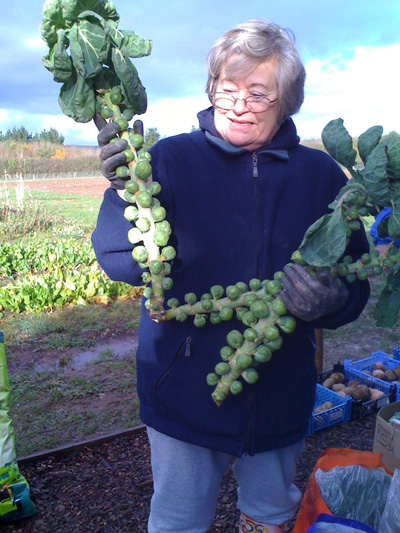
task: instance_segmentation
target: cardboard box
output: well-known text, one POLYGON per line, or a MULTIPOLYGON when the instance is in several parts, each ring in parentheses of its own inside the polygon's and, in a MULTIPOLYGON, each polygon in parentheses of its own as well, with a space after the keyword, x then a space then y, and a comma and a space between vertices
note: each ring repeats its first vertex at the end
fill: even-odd
POLYGON ((377 415, 373 448, 373 452, 382 453, 382 461, 388 468, 393 470, 396 468, 400 469, 400 425, 390 423, 389 420, 394 414, 400 412, 400 401, 386 405, 380 409, 377 415))

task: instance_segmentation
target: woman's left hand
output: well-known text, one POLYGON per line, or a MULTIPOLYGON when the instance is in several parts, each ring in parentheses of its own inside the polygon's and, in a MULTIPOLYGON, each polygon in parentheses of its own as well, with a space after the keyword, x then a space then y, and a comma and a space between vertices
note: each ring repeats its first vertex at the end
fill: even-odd
POLYGON ((311 321, 335 312, 347 302, 349 295, 348 291, 344 284, 336 278, 325 272, 321 272, 315 277, 303 266, 296 264, 286 265, 283 269, 285 276, 280 280, 284 290, 281 291, 280 296, 285 305, 292 315, 305 321, 311 321))

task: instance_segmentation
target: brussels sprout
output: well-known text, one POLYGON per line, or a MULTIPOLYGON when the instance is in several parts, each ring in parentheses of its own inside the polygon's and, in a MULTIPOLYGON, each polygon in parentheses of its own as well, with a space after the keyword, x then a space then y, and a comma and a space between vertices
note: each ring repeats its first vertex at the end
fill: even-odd
POLYGON ((253 302, 257 302, 258 300, 258 298, 256 294, 252 293, 246 293, 243 298, 243 302, 245 306, 250 307, 253 302))
POLYGON ((176 255, 175 248, 174 248, 171 246, 166 246, 162 249, 161 254, 166 261, 170 261, 173 259, 175 259, 176 255))
POLYGON ((192 292, 184 294, 184 298, 185 302, 191 305, 195 304, 197 300, 197 299, 196 295, 192 292))
POLYGON ((389 257, 384 257, 382 260, 382 264, 384 267, 391 268, 393 265, 394 264, 391 258, 389 257))
POLYGON ((145 181, 147 180, 152 173, 152 168, 149 162, 144 160, 143 161, 139 161, 139 162, 136 166, 135 171, 135 175, 139 178, 145 181))
POLYGON ((171 265, 168 263, 164 263, 164 271, 166 276, 170 275, 172 268, 171 270, 171 265))
POLYGON ((274 351, 280 349, 283 343, 283 341, 281 337, 280 336, 273 340, 264 339, 264 343, 271 351, 274 351))
POLYGON ((250 312, 252 313, 254 317, 259 318, 266 318, 269 314, 269 309, 267 305, 263 302, 258 300, 254 302, 253 302, 250 307, 250 312))
POLYGON ((154 182, 150 183, 148 188, 149 192, 153 195, 156 195, 160 193, 161 191, 161 185, 157 182, 154 182))
POLYGON ((381 266, 377 266, 373 268, 373 273, 376 275, 381 275, 383 271, 382 267, 381 266))
POLYGON ((279 281, 285 276, 285 273, 282 271, 276 271, 273 276, 274 280, 279 281))
POLYGON ((337 274, 342 277, 345 277, 349 272, 349 268, 347 264, 342 263, 338 265, 337 270, 337 274))
POLYGON ((134 154, 132 150, 128 148, 122 151, 124 152, 122 152, 125 156, 127 164, 134 160, 134 154))
POLYGON ((217 385, 219 378, 217 374, 213 373, 209 373, 206 377, 206 381, 208 385, 213 386, 217 385))
POLYGON ((162 281, 162 286, 164 290, 170 290, 173 286, 173 282, 172 278, 167 277, 163 277, 165 278, 162 281))
POLYGON ((215 285, 210 288, 210 292, 213 298, 218 299, 222 298, 224 295, 224 288, 220 285, 215 285))
POLYGON ((131 228, 128 232, 127 237, 128 235, 128 240, 133 244, 135 244, 142 241, 143 239, 143 235, 141 231, 137 228, 131 228))
POLYGON ((139 216, 139 212, 136 206, 131 205, 127 207, 126 207, 124 211, 124 217, 129 221, 134 221, 139 216))
POLYGON ((371 262, 371 255, 368 253, 363 253, 361 257, 361 261, 365 264, 367 264, 371 262))
POLYGON ((122 96, 121 92, 112 92, 111 90, 110 96, 110 100, 112 104, 117 105, 122 102, 122 96))
POLYGON ((142 280, 145 284, 149 283, 151 280, 151 276, 149 272, 143 272, 141 276, 142 280))
POLYGON ((235 353, 233 348, 229 346, 223 346, 220 351, 220 354, 223 361, 228 361, 234 354, 235 353))
POLYGON ((351 264, 353 261, 352 257, 350 255, 346 255, 345 257, 344 255, 342 262, 345 264, 351 264))
POLYGON ((234 395, 236 395, 240 393, 242 389, 243 386, 241 382, 237 380, 234 380, 230 385, 230 392, 234 395))
POLYGON ((196 315, 194 319, 194 326, 200 328, 205 327, 207 322, 207 320, 206 315, 200 314, 202 315, 196 315))
POLYGON ((144 217, 139 217, 135 222, 137 228, 143 233, 148 232, 151 226, 150 220, 148 218, 144 217))
POLYGON ((220 318, 224 321, 228 321, 232 319, 233 317, 233 311, 232 309, 228 307, 225 307, 221 309, 219 313, 220 318))
POLYGON ((243 338, 242 334, 238 331, 237 330, 233 330, 228 333, 227 338, 227 342, 231 347, 236 348, 240 347, 243 343, 243 338))
POLYGON ((220 375, 224 375, 228 373, 230 370, 229 364, 225 362, 220 362, 222 363, 218 363, 215 367, 215 372, 220 375))
POLYGON ((261 286, 261 282, 259 279, 255 278, 254 278, 249 281, 249 286, 250 290, 255 291, 259 290, 261 286))
POLYGON ((357 272, 357 276, 359 280, 366 280, 368 277, 368 272, 365 268, 361 267, 362 268, 359 268, 357 272))
POLYGON ((271 305, 272 309, 276 314, 280 316, 285 314, 287 313, 287 309, 285 305, 281 299, 280 298, 276 298, 272 303, 271 305))
POLYGON ((139 245, 134 248, 132 252, 132 257, 138 262, 142 262, 143 264, 146 260, 147 262, 148 254, 147 249, 143 246, 139 245))
POLYGON ((228 298, 232 301, 237 299, 240 295, 240 291, 238 287, 233 285, 229 285, 226 289, 226 294, 228 298))
POLYGON ((167 300, 167 305, 172 308, 180 306, 179 305, 179 303, 178 299, 174 298, 171 298, 167 300))
POLYGON ((236 365, 239 370, 242 370, 251 366, 253 361, 251 356, 247 354, 241 353, 236 358, 236 365))
POLYGON ((147 299, 151 298, 153 294, 153 290, 149 287, 146 287, 143 292, 143 296, 147 299))
POLYGON ((218 324, 222 322, 222 320, 219 315, 219 313, 214 312, 210 314, 210 322, 215 325, 216 324, 218 324))
POLYGON ((239 290, 241 294, 247 293, 248 289, 247 285, 243 282, 240 282, 240 281, 235 284, 236 286, 239 290))
POLYGON ((243 313, 241 319, 244 325, 251 326, 255 325, 257 323, 257 319, 251 311, 248 311, 243 313))
POLYGON ((169 237, 168 233, 162 230, 158 229, 154 232, 153 238, 154 242, 157 246, 165 246, 168 242, 169 237))
POLYGON ((153 219, 157 222, 163 221, 166 215, 166 211, 165 208, 161 207, 156 207, 152 209, 152 213, 153 219))
POLYGON ((152 157, 150 153, 146 151, 142 148, 138 153, 139 159, 142 160, 146 160, 151 163, 152 157))
POLYGON ((262 344, 258 346, 254 355, 254 359, 258 362, 263 363, 267 362, 271 359, 272 355, 272 351, 266 346, 262 344))
POLYGON ((187 314, 183 312, 179 312, 176 317, 176 319, 178 322, 182 322, 186 321, 187 317, 187 314))
POLYGON ((296 324, 294 317, 290 316, 281 316, 283 317, 279 318, 277 322, 280 329, 286 333, 291 333, 294 331, 296 324))
POLYGON ((161 222, 157 222, 155 225, 156 230, 161 230, 165 232, 169 235, 171 234, 171 227, 168 221, 166 220, 162 220, 161 222))
POLYGON ((238 307, 235 309, 236 315, 237 320, 242 321, 243 321, 243 317, 246 312, 249 312, 246 307, 238 307))
POLYGON ((152 201, 152 196, 146 191, 142 191, 137 194, 136 198, 137 202, 141 207, 146 208, 150 206, 152 201))
POLYGON ((345 278, 348 283, 350 283, 350 284, 355 282, 357 278, 357 275, 353 273, 348 273, 345 278))
POLYGON ((201 305, 204 310, 207 311, 213 308, 213 304, 211 300, 207 298, 203 298, 202 296, 201 301, 201 305))
POLYGON ((139 134, 131 133, 129 136, 129 141, 132 147, 136 149, 138 149, 142 147, 144 141, 143 136, 139 134))
POLYGON ((248 328, 244 331, 243 335, 246 340, 250 342, 256 342, 258 339, 258 335, 256 330, 252 328, 248 328))
MULTIPOLYGON (((134 180, 130 180, 125 183, 125 189, 131 194, 135 194, 139 189, 138 183, 134 180)), ((127 168, 128 167, 117 167, 120 168, 125 168, 129 171, 127 168)))
POLYGON ((250 384, 254 384, 258 379, 258 372, 253 368, 247 368, 242 371, 241 375, 246 382, 250 384))
POLYGON ((146 309, 148 309, 148 311, 151 307, 151 300, 146 300, 144 304, 146 309))
POLYGON ((278 294, 282 290, 282 286, 279 280, 268 280, 266 283, 265 287, 270 294, 274 296, 278 294))
POLYGON ((101 115, 102 117, 107 120, 113 117, 114 113, 112 109, 106 106, 104 106, 103 108, 102 106, 101 115))
POLYGON ((135 203, 136 201, 136 196, 133 194, 132 194, 125 190, 123 195, 125 200, 130 203, 135 203))
POLYGON ((153 260, 149 262, 149 268, 150 272, 156 275, 160 274, 164 269, 164 263, 161 261, 157 260, 153 260))
POLYGON ((279 336, 279 329, 275 326, 271 326, 273 325, 269 326, 265 329, 264 334, 265 338, 270 341, 276 340, 279 336))

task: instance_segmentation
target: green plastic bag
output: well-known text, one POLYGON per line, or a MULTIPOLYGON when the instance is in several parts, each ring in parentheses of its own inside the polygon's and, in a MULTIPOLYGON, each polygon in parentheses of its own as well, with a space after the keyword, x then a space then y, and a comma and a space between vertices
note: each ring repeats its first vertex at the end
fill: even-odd
POLYGON ((9 414, 10 392, 4 343, 3 332, 0 330, 0 522, 6 522, 23 518, 31 515, 37 510, 30 499, 30 492, 28 483, 24 477, 20 474, 16 459, 14 432, 11 419, 9 414))

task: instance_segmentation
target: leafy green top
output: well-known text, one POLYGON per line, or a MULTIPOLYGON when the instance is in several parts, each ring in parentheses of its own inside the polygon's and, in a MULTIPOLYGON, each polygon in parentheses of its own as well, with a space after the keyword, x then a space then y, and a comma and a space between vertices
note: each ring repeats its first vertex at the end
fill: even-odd
POLYGON ((141 37, 134 32, 118 29, 119 16, 112 2, 105 0, 47 0, 43 8, 43 19, 40 29, 42 37, 49 47, 49 52, 43 59, 43 64, 53 75, 54 81, 63 83, 59 98, 60 107, 65 114, 78 122, 89 122, 100 109, 96 99, 96 91, 101 91, 119 85, 124 98, 124 108, 130 110, 132 115, 145 113, 147 106, 147 96, 136 69, 129 58, 137 58, 150 55, 153 43, 141 37))

